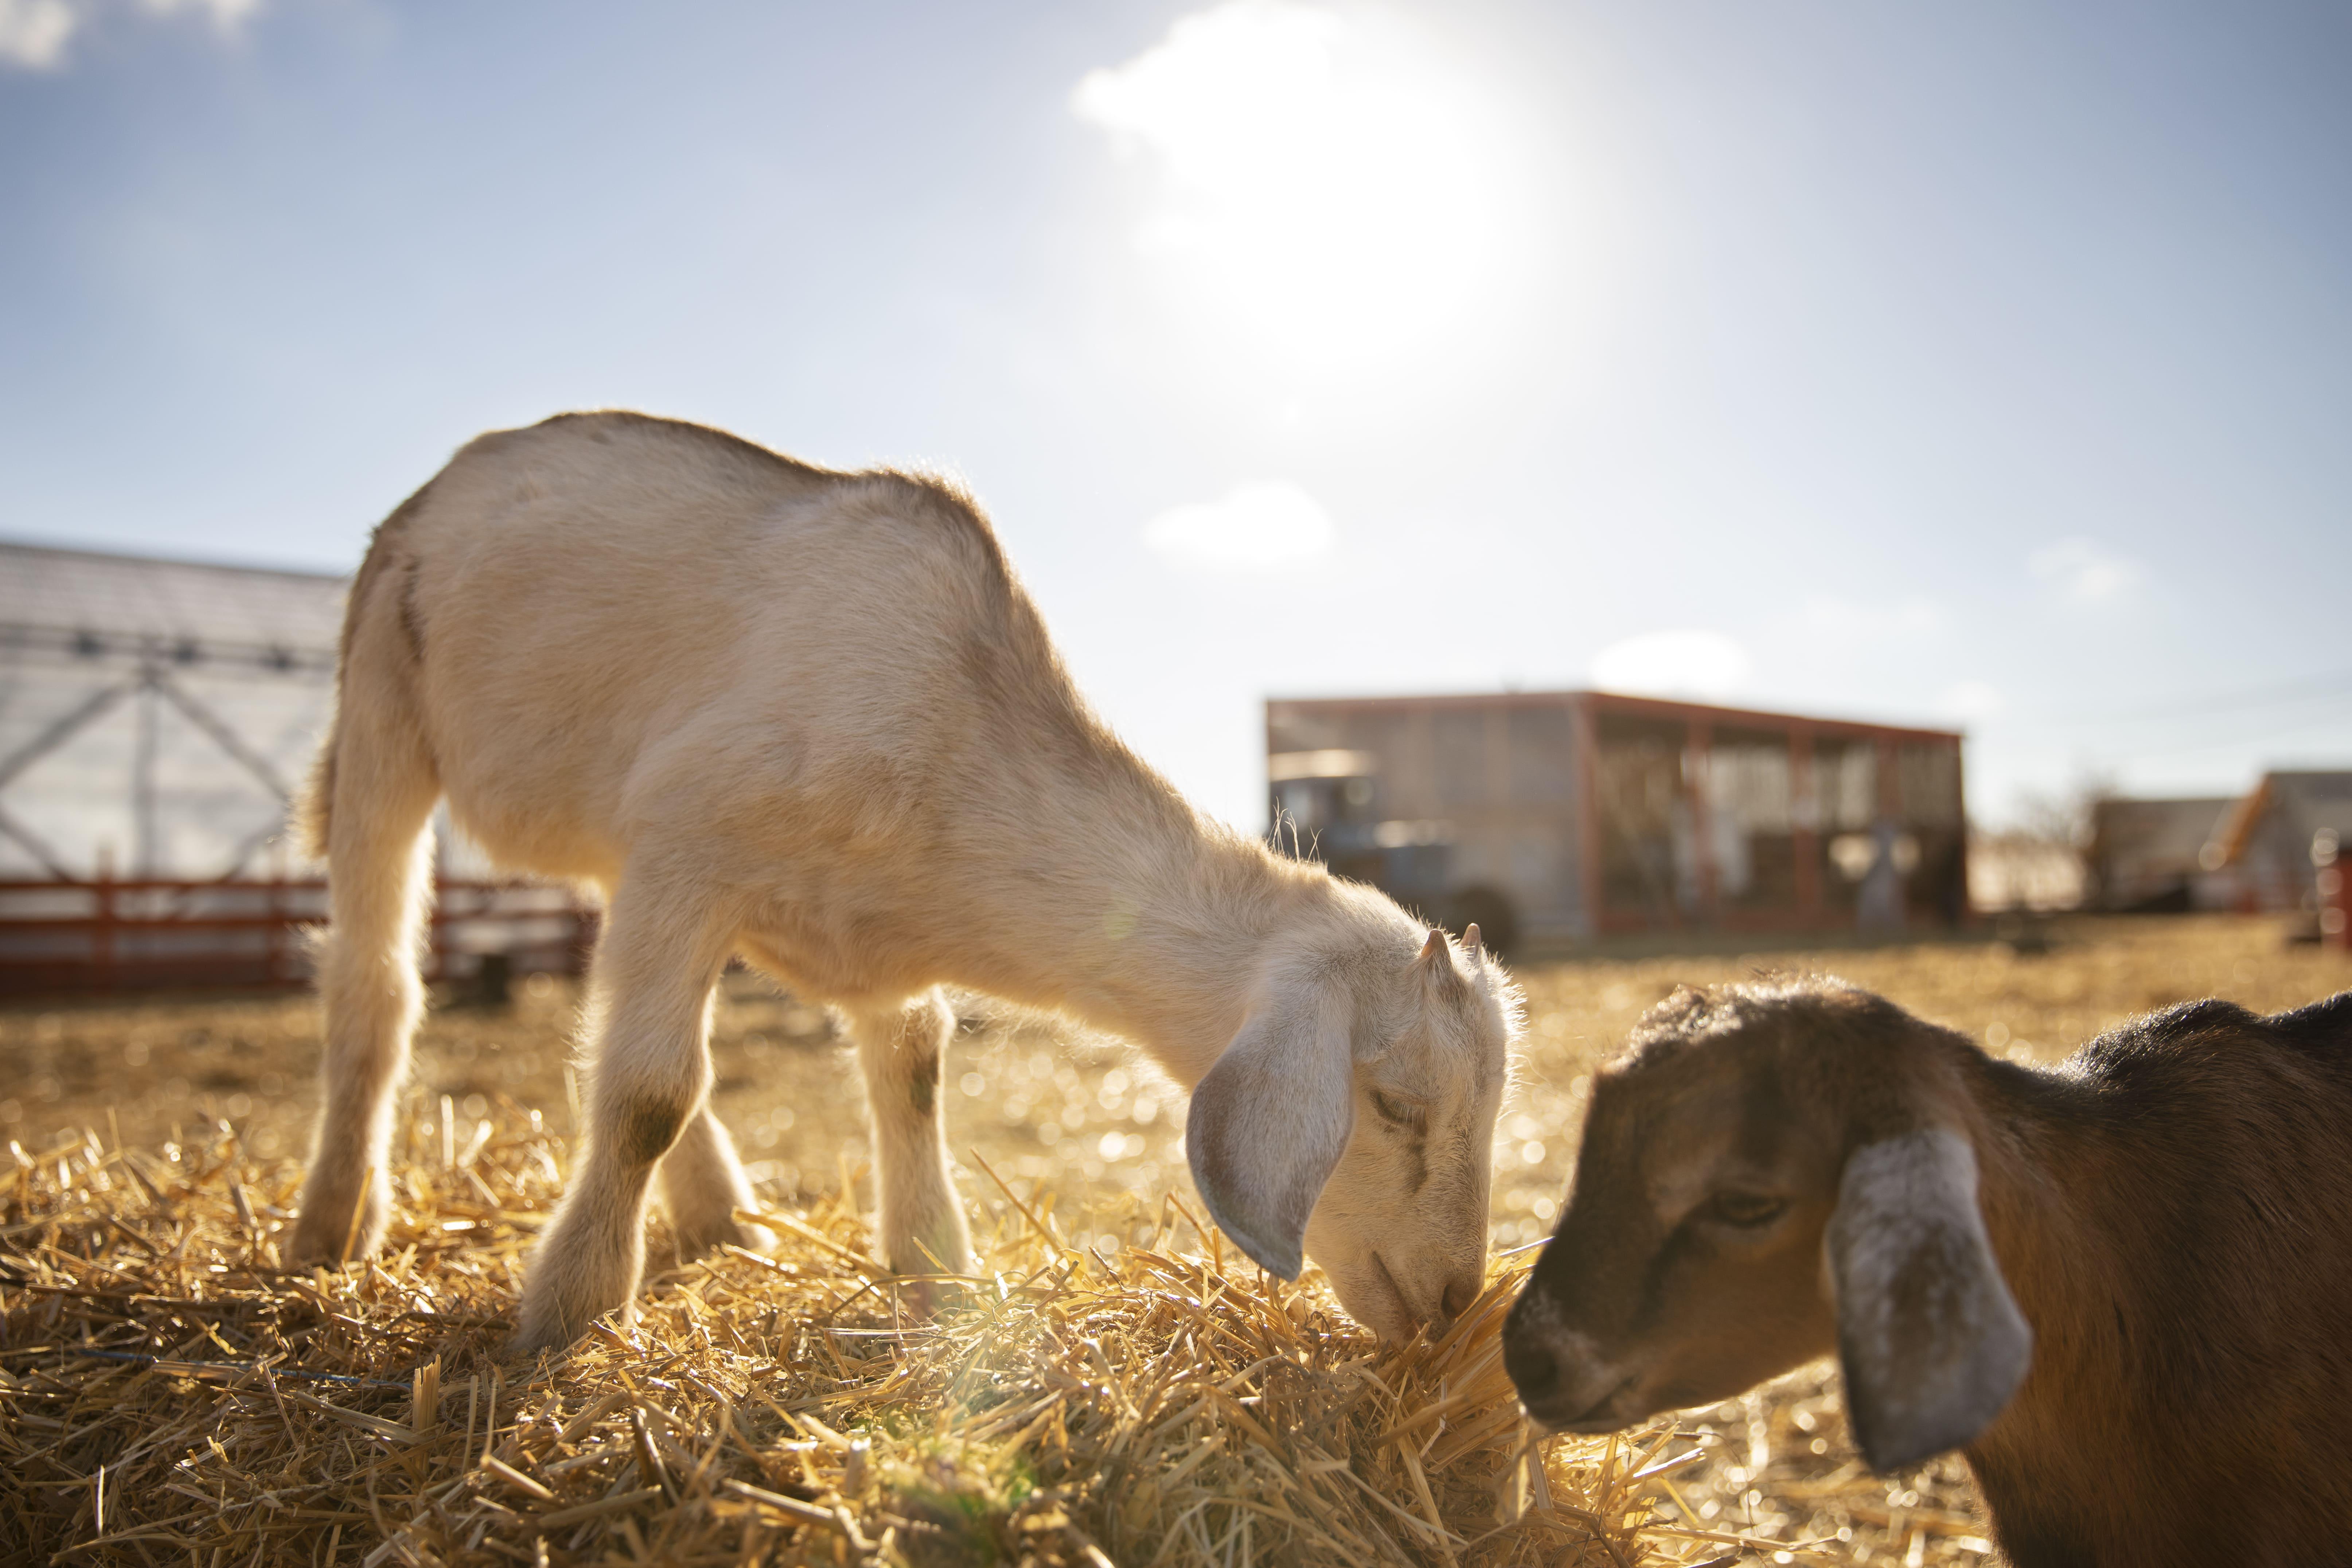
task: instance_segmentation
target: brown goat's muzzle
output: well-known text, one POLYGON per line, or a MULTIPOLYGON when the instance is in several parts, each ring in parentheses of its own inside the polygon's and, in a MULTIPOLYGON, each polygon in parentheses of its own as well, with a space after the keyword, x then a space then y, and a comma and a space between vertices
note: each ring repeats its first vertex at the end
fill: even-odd
POLYGON ((1531 1286, 1511 1310, 1504 1329, 1504 1362, 1528 1416, 1549 1430, 1602 1434, 1628 1426, 1644 1413, 1632 1407, 1641 1373, 1605 1359, 1592 1338, 1562 1323, 1557 1304, 1539 1286, 1531 1286))

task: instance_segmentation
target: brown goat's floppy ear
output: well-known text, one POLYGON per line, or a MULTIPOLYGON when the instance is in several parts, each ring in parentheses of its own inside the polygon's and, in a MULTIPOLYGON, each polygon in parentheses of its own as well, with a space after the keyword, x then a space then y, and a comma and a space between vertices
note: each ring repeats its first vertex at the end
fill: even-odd
POLYGON ((1969 1143, 1948 1131, 1926 1129, 1866 1145, 1848 1159, 1823 1244, 1835 1304, 1848 1411, 1859 1446, 1873 1468, 1883 1473, 1900 1469, 1972 1440, 2003 1408, 2027 1372, 2033 1337, 1999 1270, 1976 1203, 1977 1166, 1969 1143))
POLYGON ((1285 1279, 1295 1279, 1302 1269, 1305 1230, 1315 1203, 1347 1147, 1354 1120, 1353 1063, 1347 1021, 1328 1001, 1318 1005, 1269 1005, 1247 1021, 1192 1095, 1185 1130, 1186 1154, 1196 1185, 1216 1224, 1256 1262, 1285 1279))

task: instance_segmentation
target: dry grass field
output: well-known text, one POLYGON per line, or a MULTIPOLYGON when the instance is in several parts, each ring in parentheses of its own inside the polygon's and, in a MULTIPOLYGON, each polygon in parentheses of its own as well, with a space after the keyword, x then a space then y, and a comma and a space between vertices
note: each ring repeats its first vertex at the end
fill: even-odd
MULTIPOLYGON (((1315 1284, 1281 1288, 1199 1231, 1181 1156, 1182 1096, 1116 1043, 977 1003, 948 1069, 950 1132, 993 1278, 922 1316, 862 1253, 863 1117, 855 1072, 825 1016, 734 975, 715 1011, 718 1102, 788 1236, 775 1261, 737 1257, 658 1273, 637 1327, 599 1335, 562 1365, 509 1366, 497 1353, 524 1247, 556 1190, 572 1126, 569 987, 534 981, 505 1014, 436 1009, 425 1026, 408 1098, 401 1215, 385 1260, 333 1274, 285 1275, 276 1256, 315 1089, 316 1007, 305 998, 66 1006, 0 1012, 0 1560, 157 1563, 850 1562, 1980 1563, 1990 1550, 1958 1461, 1876 1479, 1853 1458, 1829 1367, 1616 1442, 1554 1442, 1530 1465, 1495 1360, 1494 1327, 1526 1254, 1503 1256, 1486 1307, 1445 1342, 1379 1355, 1315 1284)), ((2134 1013, 2209 994, 2279 1010, 2352 986, 2344 955, 2286 945, 2272 923, 2220 919, 2060 923, 2046 952, 1981 942, 1754 955, 1592 960, 1526 968, 1531 1030, 1497 1144, 1493 1219, 1498 1250, 1537 1244, 1557 1212, 1591 1068, 1671 988, 1779 968, 1837 972, 2018 1058, 2052 1060, 2134 1013)))

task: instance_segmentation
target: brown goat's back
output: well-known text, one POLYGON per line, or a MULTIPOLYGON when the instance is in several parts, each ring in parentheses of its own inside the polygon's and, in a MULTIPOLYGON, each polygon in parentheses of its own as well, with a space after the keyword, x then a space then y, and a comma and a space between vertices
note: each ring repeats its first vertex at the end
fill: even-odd
POLYGON ((2020 1124, 2025 1163, 1987 1176, 1986 1209, 2005 1271, 2039 1337, 2034 1366, 2008 1411, 1968 1450, 2008 1552, 2020 1568, 2059 1563, 2317 1563, 2332 1559, 2352 1504, 2352 992, 2294 1012, 2263 1018, 2223 1001, 2189 1003, 2136 1021, 2087 1045, 2045 1082, 2042 1116, 2020 1124))

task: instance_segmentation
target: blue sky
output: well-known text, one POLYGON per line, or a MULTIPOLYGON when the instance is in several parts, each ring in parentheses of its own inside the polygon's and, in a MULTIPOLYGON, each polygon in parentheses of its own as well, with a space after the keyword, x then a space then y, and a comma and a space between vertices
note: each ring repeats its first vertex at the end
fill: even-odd
POLYGON ((923 462, 959 472, 982 496, 1092 698, 1140 750, 1213 810, 1252 826, 1262 818, 1259 701, 1266 695, 1618 684, 1772 707, 1966 724, 1974 809, 1990 820, 2095 774, 2140 791, 2233 791, 2267 763, 2351 763, 2352 9, 2315 4, 1457 4, 408 5, 365 0, 0 0, 0 533, 17 538, 348 570, 375 521, 476 431, 584 405, 625 405, 708 421, 824 463, 923 462))

